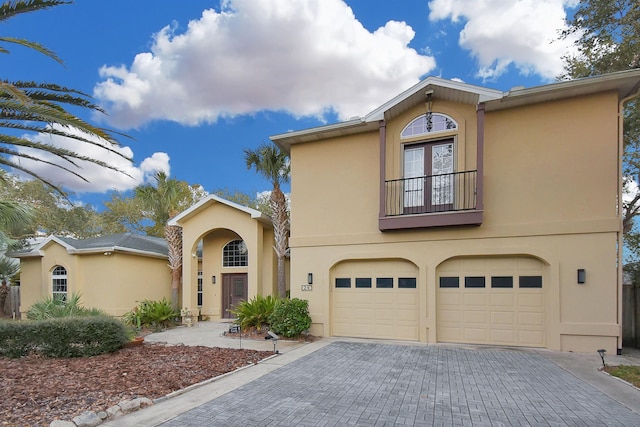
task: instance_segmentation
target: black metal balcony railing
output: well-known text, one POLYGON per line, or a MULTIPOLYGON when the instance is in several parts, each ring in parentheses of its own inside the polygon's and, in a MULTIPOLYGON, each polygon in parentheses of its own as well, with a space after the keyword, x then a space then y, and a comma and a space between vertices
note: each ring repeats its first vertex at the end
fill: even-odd
POLYGON ((394 216, 414 214, 476 210, 476 189, 477 171, 466 171, 447 174, 400 179, 385 181, 385 204, 386 216, 394 216))

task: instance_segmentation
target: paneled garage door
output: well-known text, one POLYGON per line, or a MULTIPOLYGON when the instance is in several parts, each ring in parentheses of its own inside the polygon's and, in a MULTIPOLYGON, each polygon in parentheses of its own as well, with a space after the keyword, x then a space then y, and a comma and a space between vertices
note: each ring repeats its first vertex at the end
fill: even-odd
POLYGON ((417 267, 412 263, 401 260, 369 260, 365 261, 344 261, 333 267, 331 277, 332 335, 337 336, 389 339, 418 340, 418 310, 417 267))
POLYGON ((473 258, 458 258, 447 261, 438 268, 437 287, 437 341, 442 342, 490 344, 520 346, 545 347, 545 324, 543 264, 537 259, 525 257, 475 257, 473 258))

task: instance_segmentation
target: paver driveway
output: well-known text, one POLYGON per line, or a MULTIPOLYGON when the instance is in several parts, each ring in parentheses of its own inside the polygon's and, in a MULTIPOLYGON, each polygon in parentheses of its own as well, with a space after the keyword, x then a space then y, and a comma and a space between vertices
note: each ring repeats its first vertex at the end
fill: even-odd
POLYGON ((541 356, 532 352, 486 348, 480 349, 453 348, 437 346, 411 346, 354 342, 335 342, 231 392, 180 415, 162 426, 374 426, 407 425, 411 426, 450 425, 510 426, 531 425, 605 425, 628 426, 640 425, 640 416, 541 356))

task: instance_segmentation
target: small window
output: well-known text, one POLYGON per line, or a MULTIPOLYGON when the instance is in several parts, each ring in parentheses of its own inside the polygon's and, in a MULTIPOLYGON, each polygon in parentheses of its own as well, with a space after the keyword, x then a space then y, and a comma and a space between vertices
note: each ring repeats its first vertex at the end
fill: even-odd
POLYGON ((338 288, 351 288, 351 279, 349 278, 336 278, 335 281, 335 287, 338 288))
POLYGON ((491 287, 494 288, 513 288, 513 277, 511 276, 492 276, 491 279, 491 287))
POLYGON ((485 277, 483 276, 469 276, 465 277, 465 288, 485 288, 485 277))
POLYGON ((371 278, 356 278, 355 285, 356 288, 371 288, 372 286, 372 282, 371 278))
POLYGON ((404 128, 401 133, 401 138, 406 138, 438 132, 450 130, 454 130, 458 128, 457 124, 453 119, 446 115, 439 113, 429 113, 421 116, 415 119, 404 128))
POLYGON ((440 277, 439 284, 440 288, 459 288, 459 277, 440 277))
POLYGON ((519 279, 519 287, 522 288, 542 288, 542 276, 520 276, 519 279))
POLYGON ((416 278, 399 278, 398 281, 398 288, 402 288, 406 289, 411 288, 416 288, 416 278))
POLYGON ((393 278, 376 278, 376 288, 393 288, 393 278))
POLYGON ((203 275, 202 271, 198 271, 197 274, 197 303, 198 307, 202 307, 203 303, 203 275))
POLYGON ((67 299, 68 284, 67 281, 67 271, 64 267, 60 266, 56 266, 52 273, 52 295, 53 299, 57 300, 66 301, 67 299))
POLYGON ((243 240, 234 240, 225 245, 223 249, 223 267, 241 267, 248 266, 248 252, 246 244, 243 240))

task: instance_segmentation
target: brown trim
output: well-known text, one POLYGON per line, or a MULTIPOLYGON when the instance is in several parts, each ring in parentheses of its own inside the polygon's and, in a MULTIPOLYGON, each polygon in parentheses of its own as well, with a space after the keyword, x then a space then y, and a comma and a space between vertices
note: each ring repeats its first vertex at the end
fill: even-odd
POLYGON ((420 215, 414 215, 387 217, 379 217, 379 227, 380 231, 401 229, 422 228, 446 226, 469 225, 482 225, 483 213, 480 209, 471 211, 436 213, 420 215))
POLYGON ((384 217, 386 214, 386 209, 385 205, 386 197, 385 187, 386 169, 386 122, 382 119, 379 123, 380 152, 379 183, 380 187, 379 194, 379 217, 384 217))
POLYGON ((476 190, 476 209, 480 211, 484 210, 483 201, 483 180, 484 172, 483 174, 484 167, 483 163, 484 155, 484 136, 485 114, 485 103, 480 103, 477 108, 477 167, 476 190))

